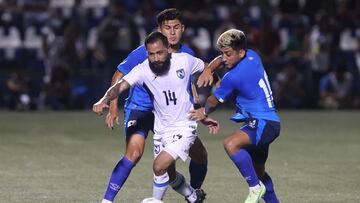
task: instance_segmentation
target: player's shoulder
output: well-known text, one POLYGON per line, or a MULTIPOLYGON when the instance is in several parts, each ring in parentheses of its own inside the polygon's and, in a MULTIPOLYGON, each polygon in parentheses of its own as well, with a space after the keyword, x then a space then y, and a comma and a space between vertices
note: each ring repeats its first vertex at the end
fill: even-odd
POLYGON ((144 45, 141 45, 132 51, 130 53, 125 60, 124 60, 118 65, 118 69, 126 69, 130 68, 131 69, 136 65, 144 61, 147 57, 147 55, 146 50, 144 45))
POLYGON ((255 50, 251 49, 247 49, 246 54, 246 61, 250 61, 248 62, 254 61, 258 61, 260 60, 260 56, 259 55, 255 50))
POLYGON ((189 55, 195 56, 195 52, 190 47, 185 44, 181 44, 181 46, 179 52, 186 53, 191 54, 189 55))
POLYGON ((191 63, 191 65, 194 61, 199 60, 198 58, 191 55, 187 53, 172 53, 172 56, 171 57, 173 61, 176 61, 176 63, 191 63))
POLYGON ((252 49, 248 49, 247 48, 245 57, 242 59, 240 63, 238 63, 232 72, 237 73, 241 72, 239 73, 243 74, 244 72, 248 74, 250 72, 259 70, 257 69, 263 66, 262 65, 262 64, 260 56, 253 50, 252 49))
POLYGON ((130 55, 135 55, 139 56, 139 55, 147 57, 146 56, 147 54, 146 49, 144 44, 143 44, 139 46, 130 53, 130 55))
POLYGON ((178 52, 176 53, 172 53, 172 57, 175 58, 192 58, 195 57, 187 53, 183 52, 178 52))

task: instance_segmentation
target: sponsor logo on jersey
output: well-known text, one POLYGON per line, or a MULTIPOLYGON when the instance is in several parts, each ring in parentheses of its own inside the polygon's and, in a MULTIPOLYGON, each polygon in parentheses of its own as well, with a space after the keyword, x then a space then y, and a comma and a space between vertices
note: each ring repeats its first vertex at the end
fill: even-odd
POLYGON ((176 71, 177 75, 180 79, 183 79, 185 77, 185 73, 184 69, 180 69, 176 71))

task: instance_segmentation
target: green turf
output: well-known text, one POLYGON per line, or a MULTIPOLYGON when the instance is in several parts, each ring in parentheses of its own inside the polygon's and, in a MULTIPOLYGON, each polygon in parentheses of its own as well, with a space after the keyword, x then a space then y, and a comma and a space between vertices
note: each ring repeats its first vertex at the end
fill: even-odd
MULTIPOLYGON (((124 143, 122 127, 118 127, 112 131, 107 129, 102 119, 89 112, 33 112, 29 113, 15 112, 0 112, 0 202, 13 203, 59 203, 83 203, 100 202, 108 180, 111 170, 124 151, 124 143)), ((282 202, 316 202, 360 202, 360 111, 347 112, 291 111, 287 112, 281 111, 280 115, 282 119, 282 134, 271 146, 271 151, 267 167, 276 185, 276 190, 282 202)), ((208 195, 207 203, 234 203, 243 202, 248 192, 246 185, 234 166, 223 150, 222 143, 223 138, 234 130, 238 126, 227 121, 232 112, 222 111, 212 116, 221 121, 221 133, 217 136, 208 135, 204 127, 200 126, 200 135, 209 152, 209 168, 207 178, 203 186, 208 195)), ((142 199, 151 195, 152 187, 152 162, 151 139, 148 139, 145 155, 132 174, 119 194, 116 202, 133 203, 139 203, 142 199)), ((164 202, 184 202, 183 198, 169 189, 164 202)), ((178 169, 188 177, 187 164, 178 161, 178 169)))

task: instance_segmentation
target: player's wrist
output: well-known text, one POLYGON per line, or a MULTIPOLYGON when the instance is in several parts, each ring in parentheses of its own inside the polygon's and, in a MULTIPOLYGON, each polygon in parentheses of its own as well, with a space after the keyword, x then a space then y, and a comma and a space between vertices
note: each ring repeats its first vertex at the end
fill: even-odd
POLYGON ((204 107, 202 112, 203 112, 204 119, 208 117, 208 113, 207 115, 206 110, 204 107))
POLYGON ((214 71, 213 68, 209 67, 205 68, 206 73, 209 74, 213 75, 214 71))

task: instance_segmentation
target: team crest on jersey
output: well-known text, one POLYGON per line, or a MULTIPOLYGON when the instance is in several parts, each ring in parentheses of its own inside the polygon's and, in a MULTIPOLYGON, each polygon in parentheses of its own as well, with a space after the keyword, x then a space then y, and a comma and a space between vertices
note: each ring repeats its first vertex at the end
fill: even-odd
POLYGON ((184 69, 180 69, 176 71, 177 75, 180 79, 183 79, 185 77, 185 73, 184 69))
POLYGON ((154 145, 154 152, 156 155, 160 153, 160 145, 154 145))

